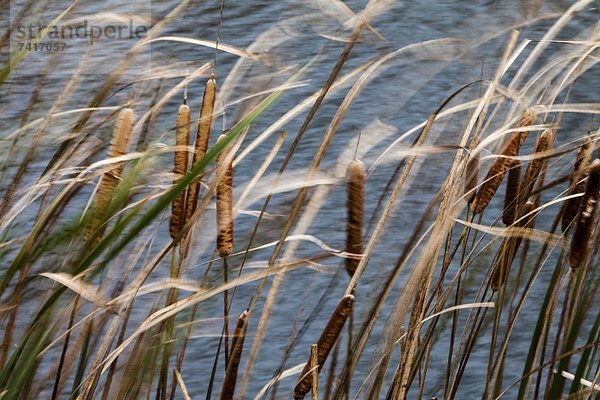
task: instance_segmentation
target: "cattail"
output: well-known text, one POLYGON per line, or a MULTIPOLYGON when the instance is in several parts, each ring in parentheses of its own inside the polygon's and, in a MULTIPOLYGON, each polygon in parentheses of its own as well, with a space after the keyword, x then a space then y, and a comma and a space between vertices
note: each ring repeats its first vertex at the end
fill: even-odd
MULTIPOLYGON (((192 163, 192 168, 205 156, 208 146, 213 116, 216 92, 216 82, 213 75, 207 82, 205 88, 200 114, 198 124, 197 136, 195 142, 195 148, 192 163)), ((197 180, 190 184, 186 201, 185 222, 187 223, 196 209, 200 190, 200 182, 197 180)))
MULTIPOLYGON (((354 295, 345 295, 338 304, 320 337, 317 343, 318 347, 318 371, 320 372, 329 354, 341 332, 347 318, 352 310, 354 299, 354 295)), ((306 394, 311 389, 312 383, 312 376, 309 372, 311 368, 309 362, 307 362, 294 389, 294 400, 303 399, 306 394)))
MULTIPOLYGON (((104 173, 101 178, 97 189, 94 208, 83 239, 87 242, 96 231, 96 242, 100 241, 104 228, 101 227, 105 220, 115 191, 121 179, 121 175, 124 167, 124 163, 118 163, 109 171, 104 173)), ((135 118, 135 114, 133 110, 125 107, 118 115, 110 146, 108 152, 107 158, 113 158, 122 156, 127 153, 130 138, 135 118)))
MULTIPOLYGON (((172 202, 172 210, 170 218, 169 229, 170 236, 174 238, 178 236, 184 224, 185 212, 185 191, 181 191, 172 202)), ((190 126, 190 108, 184 104, 180 106, 177 117, 176 140, 176 146, 188 146, 189 142, 190 126)), ((174 154, 174 170, 173 168, 174 177, 173 184, 177 183, 181 176, 186 174, 188 166, 188 154, 187 150, 177 150, 174 154)))
MULTIPOLYGON (((522 241, 522 237, 517 237, 515 238, 509 238, 506 242, 504 249, 504 253, 500 259, 499 263, 494 270, 492 275, 491 286, 493 291, 497 291, 507 280, 509 271, 513 261, 522 241)), ((527 228, 531 226, 535 218, 535 215, 527 215, 530 213, 536 208, 534 202, 528 201, 523 206, 520 211, 520 216, 527 216, 524 218, 520 218, 516 225, 518 227, 523 227, 527 228)))
POLYGON ((311 345, 310 360, 310 367, 312 370, 311 374, 312 374, 311 380, 312 380, 311 384, 312 388, 311 387, 312 400, 318 400, 318 378, 319 370, 318 365, 319 367, 318 360, 318 344, 311 345))
MULTIPOLYGON (((567 194, 571 195, 583 193, 585 186, 584 179, 587 173, 587 168, 590 163, 592 151, 592 141, 590 137, 586 135, 579 150, 576 158, 568 192, 567 194)), ((561 224, 562 231, 566 232, 576 218, 580 208, 582 197, 576 197, 567 200, 563 213, 561 224)))
POLYGON ((502 218, 503 223, 508 226, 513 224, 515 219, 517 209, 520 190, 521 166, 522 164, 520 160, 513 160, 510 165, 508 175, 503 213, 502 218))
POLYGON ((249 312, 246 309, 240 316, 235 329, 234 334, 229 362, 223 383, 220 396, 220 400, 229 400, 233 399, 237 380, 237 376, 246 333, 249 312))
POLYGON ((366 177, 366 173, 364 165, 361 161, 355 160, 351 160, 348 164, 346 172, 347 184, 347 208, 348 214, 347 225, 346 252, 355 255, 345 259, 345 267, 349 275, 352 276, 356 270, 360 261, 357 257, 363 250, 362 232, 364 208, 364 186, 366 177))
POLYGON ((600 160, 596 159, 591 165, 582 202, 581 211, 578 218, 571 243, 570 256, 570 264, 572 268, 576 268, 582 265, 590 252, 592 235, 594 230, 594 222, 598 201, 600 194, 600 160))
MULTIPOLYGON (((511 159, 506 157, 513 157, 517 156, 520 148, 527 136, 528 131, 523 131, 512 134, 500 153, 503 157, 496 158, 490 169, 485 180, 479 190, 475 199, 471 205, 471 208, 474 214, 479 214, 485 209, 495 194, 510 166, 511 159)), ((530 111, 526 111, 521 116, 517 124, 517 128, 522 128, 532 124, 536 117, 534 113, 530 111)))
MULTIPOLYGON (((480 153, 478 152, 474 155, 470 155, 466 167, 466 172, 465 185, 464 189, 466 197, 467 202, 470 203, 474 200, 477 190, 480 160, 480 153)), ((473 139, 470 145, 470 150, 472 151, 476 148, 479 143, 479 139, 473 139)))
MULTIPOLYGON (((542 158, 536 158, 530 162, 525 173, 522 185, 523 191, 528 197, 536 183, 539 176, 547 161, 542 158)), ((552 148, 554 143, 554 132, 550 129, 546 129, 538 138, 535 148, 534 154, 543 154, 552 148)))
MULTIPOLYGON (((220 257, 226 257, 231 253, 233 246, 233 214, 232 191, 232 177, 233 173, 232 160, 225 167, 225 174, 217 186, 216 200, 217 236, 217 246, 220 257)), ((223 149, 218 158, 217 163, 220 167, 227 157, 228 153, 227 149, 223 149)), ((219 137, 217 144, 228 136, 224 134, 219 137)))

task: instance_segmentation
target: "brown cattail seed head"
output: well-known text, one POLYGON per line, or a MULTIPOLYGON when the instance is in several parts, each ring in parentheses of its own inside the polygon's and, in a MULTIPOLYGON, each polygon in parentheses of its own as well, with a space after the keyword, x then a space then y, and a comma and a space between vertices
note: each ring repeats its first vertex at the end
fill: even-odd
MULTIPOLYGON (((86 229, 84 240, 87 241, 92 235, 104 222, 108 215, 106 215, 110 206, 115 191, 120 181, 124 165, 123 163, 117 163, 110 171, 103 174, 100 180, 96 194, 95 203, 90 221, 86 229)), ((110 145, 108 152, 107 158, 113 158, 125 155, 127 152, 135 118, 135 114, 132 109, 124 108, 118 115, 110 145)), ((96 241, 101 240, 101 231, 97 236, 96 241)))
POLYGON ((238 371, 246 333, 249 312, 246 310, 240 315, 234 333, 231 350, 231 354, 229 358, 229 363, 223 383, 220 396, 220 400, 232 400, 234 395, 237 379, 238 371))
MULTIPOLYGON (((206 83, 199 119, 198 124, 198 129, 194 147, 195 147, 192 163, 192 167, 205 156, 208 146, 213 117, 216 93, 216 82, 212 76, 206 83)), ((197 180, 190 184, 186 202, 186 210, 185 223, 187 223, 196 209, 200 190, 200 182, 197 180)))
MULTIPOLYGON (((525 193, 530 193, 537 181, 537 179, 544 166, 548 160, 537 158, 530 162, 527 169, 523 180, 522 189, 525 193)), ((554 141, 554 132, 550 129, 546 129, 538 138, 535 148, 534 154, 538 154, 547 152, 553 147, 554 141)))
POLYGON ((580 213, 577 220, 571 244, 570 257, 570 264, 572 268, 576 268, 582 265, 590 252, 592 237, 594 230, 594 223, 598 201, 600 193, 600 160, 596 159, 592 164, 590 170, 587 180, 580 213))
MULTIPOLYGON (((317 343, 318 347, 318 370, 320 371, 341 332, 347 318, 351 313, 354 301, 354 295, 345 295, 338 304, 320 337, 317 343)), ((294 400, 303 399, 306 394, 310 390, 312 382, 312 376, 309 372, 311 368, 309 362, 307 362, 294 389, 294 400)))
MULTIPOLYGON (((576 158, 569 188, 567 195, 573 195, 583 193, 585 186, 585 179, 591 159, 591 155, 593 150, 591 137, 587 136, 584 139, 582 144, 578 151, 576 158)), ((564 210, 561 223, 562 231, 566 232, 575 220, 580 209, 582 198, 578 197, 567 199, 564 210)))
POLYGON ((521 166, 522 164, 520 160, 513 160, 510 165, 508 175, 503 213, 502 218, 504 224, 508 226, 513 224, 515 219, 518 203, 520 188, 521 166))
MULTIPOLYGON (((180 233, 184 224, 185 212, 185 191, 181 191, 172 202, 172 210, 170 218, 169 229, 170 236, 174 238, 180 233)), ((176 146, 189 146, 190 124, 191 118, 190 109, 187 105, 181 105, 179 109, 177 117, 176 138, 176 146)), ((174 170, 173 168, 174 177, 173 184, 177 183, 182 176, 187 172, 188 164, 188 154, 187 150, 176 150, 174 153, 174 170)))
POLYGON ((362 252, 363 246, 362 230, 363 226, 364 202, 364 188, 366 176, 366 172, 364 164, 360 161, 356 160, 351 160, 348 165, 346 170, 347 186, 347 204, 348 217, 347 221, 346 252, 354 255, 345 259, 345 267, 349 275, 352 276, 356 270, 360 261, 359 256, 362 252))
MULTIPOLYGON (((466 166, 465 189, 465 193, 467 202, 470 203, 474 200, 477 190, 480 160, 480 153, 476 152, 474 155, 470 155, 466 166)), ((476 148, 479 143, 479 139, 473 139, 470 146, 470 150, 472 151, 476 148)))
MULTIPOLYGON (((232 191, 232 178, 233 172, 232 161, 229 161, 225 167, 224 175, 217 187, 216 201, 217 229, 217 246, 220 257, 226 257, 231 253, 233 246, 233 214, 232 191)), ((228 151, 226 147, 219 155, 217 162, 220 168, 226 160, 228 151)), ((218 142, 224 140, 227 136, 224 134, 219 137, 218 142)))
MULTIPOLYGON (((511 135, 500 153, 503 157, 495 159, 471 206, 472 211, 476 214, 481 213, 487 206, 495 194, 510 166, 511 159, 506 157, 513 157, 517 156, 520 148, 527 136, 528 131, 520 131, 511 135)), ((517 128, 522 128, 531 125, 535 120, 535 114, 530 111, 527 111, 521 115, 517 124, 517 128)))

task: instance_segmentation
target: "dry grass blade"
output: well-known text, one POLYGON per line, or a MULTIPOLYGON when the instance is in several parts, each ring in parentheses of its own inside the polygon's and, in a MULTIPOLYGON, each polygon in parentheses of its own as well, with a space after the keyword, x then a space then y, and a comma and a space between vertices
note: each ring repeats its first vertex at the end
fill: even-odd
MULTIPOLYGON (((171 237, 174 238, 178 236, 184 223, 185 213, 185 191, 183 191, 172 201, 172 208, 169 225, 169 232, 171 237)), ((184 104, 180 106, 177 118, 176 139, 176 146, 188 146, 189 142, 190 126, 190 108, 184 104)), ((188 164, 188 152, 185 150, 176 150, 174 154, 174 184, 187 172, 188 164)))
MULTIPOLYGON (((341 332, 347 318, 350 314, 352 310, 354 301, 354 296, 350 294, 344 296, 338 304, 320 337, 317 343, 318 347, 318 370, 320 371, 341 332)), ((304 398, 312 386, 311 362, 307 362, 294 389, 294 397, 296 400, 304 398)))
POLYGON ((191 398, 189 394, 184 381, 180 373, 177 369, 173 370, 178 385, 181 389, 184 400, 191 400, 191 398))
MULTIPOLYGON (((216 199, 217 237, 217 249, 221 257, 226 257, 232 252, 233 244, 233 203, 232 198, 233 170, 231 158, 226 150, 219 155, 217 162, 219 166, 225 168, 225 173, 222 179, 217 186, 216 195, 216 199), (229 158, 230 160, 227 165, 221 165, 229 158)), ((224 134, 218 139, 220 141, 228 137, 224 134)))
MULTIPOLYGON (((192 167, 205 156, 208 146, 213 117, 216 93, 216 82, 213 76, 207 82, 205 88, 198 124, 197 136, 195 142, 195 148, 192 163, 192 167)), ((196 208, 200 189, 200 182, 196 181, 189 185, 186 203, 185 223, 188 223, 196 208)))
POLYGON ((249 313, 246 309, 239 317, 234 333, 232 344, 231 354, 229 358, 229 363, 223 383, 220 396, 220 400, 232 400, 234 395, 237 380, 238 370, 241 358, 242 351, 247 329, 247 325, 249 313))
POLYGON ((587 179, 586 189, 583 197, 581 213, 578 218, 572 240, 571 245, 569 262, 572 268, 577 268, 584 264, 591 249, 591 241, 594 229, 594 222, 598 201, 600 194, 600 160, 596 159, 591 166, 589 175, 587 179))
MULTIPOLYGON (((91 237, 101 226, 104 222, 107 216, 106 214, 110 206, 114 192, 120 181, 123 168, 123 164, 119 163, 111 170, 103 174, 99 183, 96 195, 95 204, 90 221, 85 232, 85 240, 88 241, 91 237)), ((132 109, 126 108, 119 113, 108 153, 108 158, 112 158, 122 156, 127 153, 128 148, 135 117, 135 113, 132 109)), ((101 231, 96 234, 96 241, 101 240, 101 231)))
MULTIPOLYGON (((582 144, 578 151, 575 162, 570 185, 568 195, 583 193, 585 186, 584 178, 587 173, 587 168, 591 160, 591 155, 593 150, 591 137, 587 136, 584 139, 582 144)), ((566 232, 576 218, 580 208, 581 202, 581 196, 567 200, 563 214, 561 225, 563 232, 566 232)))
POLYGON ((508 174, 508 178, 504 203, 504 207, 502 216, 502 220, 505 225, 509 226, 514 223, 518 205, 519 194, 521 187, 521 166, 522 164, 520 160, 513 160, 510 165, 508 174))
MULTIPOLYGON (((484 182, 480 188, 474 201, 471 206, 472 211, 476 214, 481 213, 487 206, 495 194, 510 166, 511 159, 505 157, 513 157, 517 155, 521 146, 527 137, 527 131, 521 131, 511 135, 501 152, 502 157, 495 159, 488 173, 484 182)), ((536 115, 528 109, 522 114, 517 123, 517 128, 522 128, 530 125, 536 120, 536 115)))
POLYGON ((366 176, 365 166, 360 160, 351 160, 348 165, 346 173, 347 181, 347 210, 348 214, 346 235, 346 252, 356 256, 346 258, 345 263, 346 270, 351 277, 353 275, 360 261, 359 255, 362 253, 363 243, 362 233, 364 208, 364 188, 366 176))
POLYGON ((525 228, 522 222, 523 221, 530 226, 530 219, 534 218, 535 214, 531 214, 533 210, 537 214, 540 208, 531 208, 528 201, 522 208, 523 217, 516 222, 515 226, 505 228, 499 227, 492 227, 458 219, 455 219, 455 221, 472 229, 491 235, 499 237, 524 239, 537 242, 543 244, 547 244, 553 247, 563 248, 567 248, 567 243, 563 236, 540 230, 529 228, 525 228))

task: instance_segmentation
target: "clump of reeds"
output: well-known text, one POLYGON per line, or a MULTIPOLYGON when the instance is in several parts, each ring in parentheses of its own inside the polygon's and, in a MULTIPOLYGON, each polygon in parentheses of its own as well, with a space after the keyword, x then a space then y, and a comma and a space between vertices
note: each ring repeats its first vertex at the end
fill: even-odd
MULTIPOLYGON (((216 82, 213 75, 206 83, 198 124, 197 134, 194 146, 195 147, 192 162, 192 168, 205 156, 208 146, 213 117, 216 93, 216 82)), ((198 179, 190 184, 188 191, 186 202, 185 223, 189 221, 196 209, 200 190, 200 181, 198 179)))
POLYGON ((233 399, 237 380, 237 376, 246 333, 249 311, 245 310, 240 316, 235 329, 231 349, 231 353, 229 357, 229 362, 224 380, 223 381, 220 397, 221 400, 229 400, 233 399))
MULTIPOLYGON (((351 313, 354 301, 354 296, 350 294, 344 296, 338 304, 326 326, 318 340, 317 344, 318 348, 318 371, 320 372, 329 354, 341 332, 346 320, 351 313)), ((309 360, 305 366, 301 373, 294 390, 294 400, 303 399, 311 388, 312 384, 311 364, 309 360)))
POLYGON ((508 175, 502 219, 503 223, 508 226, 514 223, 517 210, 519 196, 521 185, 521 168, 522 164, 520 160, 513 160, 510 165, 508 175))
MULTIPOLYGON (((473 155, 469 155, 466 167, 466 174, 464 191, 466 195, 466 199, 468 203, 474 202, 473 201, 477 192, 476 187, 477 189, 479 171, 480 161, 480 153, 478 152, 473 155)), ((470 147, 471 152, 476 148, 480 141, 476 138, 471 141, 470 147)))
MULTIPOLYGON (((105 228, 103 225, 108 216, 107 214, 115 191, 121 179, 121 175, 124 167, 124 163, 116 163, 113 168, 103 174, 98 185, 93 209, 91 218, 86 228, 84 238, 87 243, 94 234, 96 243, 100 241, 103 232, 105 228)), ((126 155, 135 118, 135 114, 133 110, 125 107, 118 115, 107 156, 108 159, 126 155)))
MULTIPOLYGON (((592 141, 590 137, 586 136, 578 151, 574 165, 573 172, 571 178, 569 189, 567 195, 573 195, 583 193, 585 187, 585 183, 584 179, 587 173, 589 164, 590 164, 592 151, 592 141)), ((561 224, 562 230, 563 232, 567 231, 576 218, 579 211, 582 199, 579 197, 575 197, 567 200, 563 213, 561 224)))
MULTIPOLYGON (((185 191, 181 191, 172 202, 172 208, 169 225, 169 232, 171 237, 174 238, 178 236, 184 224, 185 214, 185 191)), ((189 142, 190 126, 190 108, 184 104, 180 106, 177 117, 176 140, 176 146, 180 147, 184 146, 188 146, 189 142)), ((174 151, 174 167, 173 171, 174 175, 173 183, 177 183, 180 178, 187 172, 188 164, 188 153, 186 149, 178 150, 174 151)))
POLYGON ((351 277, 356 270, 360 261, 359 256, 363 250, 363 239, 362 235, 364 207, 364 188, 366 177, 365 165, 360 160, 351 160, 348 164, 346 172, 347 184, 347 210, 348 214, 347 218, 346 241, 346 252, 352 255, 345 259, 345 269, 351 277))
MULTIPOLYGON (((472 211, 476 214, 481 213, 487 206, 495 194, 510 166, 511 158, 517 156, 521 146, 527 137, 528 131, 518 131, 511 135, 499 154, 503 157, 496 158, 490 169, 471 206, 472 211)), ((526 127, 532 124, 535 120, 536 116, 532 111, 528 110, 521 115, 516 125, 517 129, 526 127)))
POLYGON ((584 264, 587 257, 590 252, 592 235, 594 230, 594 223, 598 200, 600 195, 600 160, 596 159, 591 165, 582 202, 581 211, 576 222, 575 229, 571 243, 570 256, 569 262, 572 268, 577 268, 584 264))
MULTIPOLYGON (((233 246, 233 232, 234 228, 233 223, 233 205, 232 198, 233 170, 232 161, 231 159, 225 167, 223 164, 228 156, 228 152, 225 148, 220 154, 217 162, 219 166, 223 166, 225 170, 223 177, 217 186, 216 195, 216 211, 217 227, 218 231, 217 236, 217 249, 221 257, 226 257, 231 253, 233 246)), ((224 134, 219 137, 218 142, 225 139, 228 135, 224 134)))

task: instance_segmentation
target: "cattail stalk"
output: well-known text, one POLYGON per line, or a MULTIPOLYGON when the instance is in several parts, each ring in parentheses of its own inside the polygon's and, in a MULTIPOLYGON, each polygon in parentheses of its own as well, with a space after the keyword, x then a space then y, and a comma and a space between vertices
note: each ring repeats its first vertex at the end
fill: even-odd
POLYGON ((508 226, 513 224, 516 216, 519 197, 521 182, 520 183, 521 173, 521 168, 522 164, 520 160, 513 160, 510 165, 508 175, 503 213, 502 218, 503 223, 508 226))
POLYGON ((353 255, 345 259, 345 267, 349 275, 352 276, 356 270, 360 261, 359 256, 363 250, 363 240, 362 236, 364 205, 364 188, 366 177, 365 165, 361 161, 355 160, 351 160, 348 165, 346 170, 347 184, 347 208, 348 214, 346 235, 346 252, 353 255))
MULTIPOLYGON (((179 235, 184 224, 185 214, 185 191, 181 191, 172 202, 172 210, 169 225, 169 233, 173 239, 179 235)), ((176 138, 176 146, 189 146, 190 124, 190 108, 184 104, 179 107, 177 119, 176 138)), ((174 170, 173 168, 174 178, 173 183, 176 184, 183 175, 187 172, 188 164, 188 154, 187 150, 176 150, 174 154, 174 170)))
POLYGON ((232 400, 234 395, 237 379, 238 371, 246 333, 249 311, 245 310, 240 316, 235 329, 234 334, 229 362, 223 383, 220 396, 220 400, 232 400))
POLYGON ((571 243, 569 264, 573 269, 577 268, 584 264, 587 257, 590 252, 596 212, 600 191, 600 160, 596 159, 591 165, 582 202, 581 211, 578 218, 571 243))
POLYGON ((310 366, 312 370, 311 375, 312 373, 312 400, 318 400, 318 376, 319 372, 318 355, 318 344, 312 344, 311 347, 310 366))
MULTIPOLYGON (((341 332, 346 320, 351 313, 354 301, 354 296, 350 294, 344 296, 338 304, 320 337, 317 343, 318 349, 318 373, 321 370, 329 354, 341 332)), ((307 362, 294 389, 294 399, 298 400, 303 399, 311 388, 312 384, 312 374, 309 372, 311 368, 311 363, 307 362)))
MULTIPOLYGON (((199 119, 198 124, 197 136, 195 142, 195 148, 192 163, 192 168, 205 156, 208 146, 213 117, 216 93, 216 82, 213 75, 206 83, 199 119)), ((188 223, 196 209, 200 190, 199 178, 191 183, 188 190, 185 215, 185 223, 188 223)))
MULTIPOLYGON (((233 214, 232 191, 232 180, 233 172, 232 159, 226 166, 222 166, 228 156, 228 152, 225 148, 219 155, 217 163, 219 166, 225 168, 225 172, 221 180, 217 186, 216 195, 216 200, 217 236, 217 249, 221 257, 226 257, 231 253, 233 246, 233 214)), ((218 142, 228 137, 224 134, 219 137, 218 142)))
MULTIPOLYGON (((573 195, 583 193, 585 189, 585 179, 591 159, 591 155, 593 150, 592 145, 592 139, 587 135, 584 139, 582 144, 578 151, 575 162, 570 184, 567 195, 573 195)), ((581 197, 575 197, 567 200, 563 213, 561 224, 562 231, 566 232, 576 218, 579 212, 582 200, 581 197)))
MULTIPOLYGON (((96 243, 100 241, 105 227, 102 226, 107 218, 109 209, 113 198, 114 193, 121 179, 121 175, 125 164, 121 162, 114 165, 111 170, 103 174, 98 185, 93 211, 84 236, 86 243, 95 233, 96 237, 96 243)), ((127 152, 135 118, 135 114, 132 109, 124 108, 118 115, 107 157, 112 158, 124 156, 127 152)))
MULTIPOLYGON (((528 135, 528 131, 521 131, 512 134, 506 143, 501 152, 502 157, 496 158, 490 168, 485 180, 479 190, 476 197, 471 205, 471 208, 474 214, 479 214, 485 209, 495 194, 510 166, 511 161, 510 157, 514 157, 518 155, 520 148, 528 135)), ((526 111, 521 116, 517 124, 517 128, 522 128, 530 125, 534 122, 536 117, 534 113, 530 111, 526 111)))

